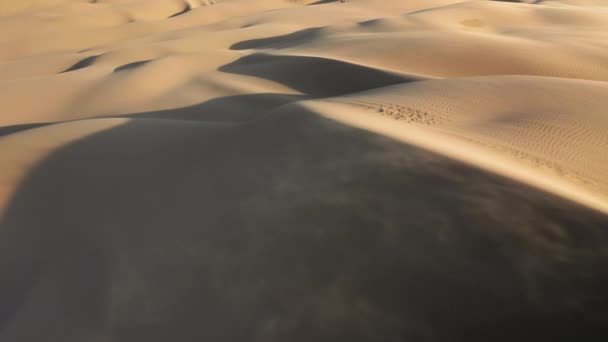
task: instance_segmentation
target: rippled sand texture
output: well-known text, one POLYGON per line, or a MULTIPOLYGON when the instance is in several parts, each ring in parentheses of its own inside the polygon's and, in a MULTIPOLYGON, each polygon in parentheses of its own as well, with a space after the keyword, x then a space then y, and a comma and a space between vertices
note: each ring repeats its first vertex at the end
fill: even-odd
POLYGON ((393 0, 306 1, 302 0, 0 0, 0 342, 331 341, 608 341, 608 99, 608 1, 602 0, 510 1, 393 0))

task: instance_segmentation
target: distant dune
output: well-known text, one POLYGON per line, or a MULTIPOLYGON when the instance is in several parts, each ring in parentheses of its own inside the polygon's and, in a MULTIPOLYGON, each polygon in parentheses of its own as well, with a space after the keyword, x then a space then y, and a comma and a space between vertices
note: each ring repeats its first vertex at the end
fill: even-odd
POLYGON ((608 1, 602 0, 486 1, 436 0, 105 0, 0 0, 0 342, 332 341, 608 341, 608 1))

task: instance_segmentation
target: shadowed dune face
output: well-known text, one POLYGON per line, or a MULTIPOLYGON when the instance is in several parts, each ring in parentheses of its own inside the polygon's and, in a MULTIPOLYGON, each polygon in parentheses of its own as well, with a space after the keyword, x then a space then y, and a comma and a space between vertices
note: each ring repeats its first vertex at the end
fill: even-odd
POLYGON ((414 80, 400 75, 376 69, 335 60, 323 58, 299 56, 277 56, 261 54, 254 54, 242 58, 234 62, 219 68, 222 72, 246 75, 280 82, 291 88, 306 94, 318 97, 336 96, 391 85, 408 82, 414 80), (319 82, 322 78, 323 82, 319 82))
POLYGON ((294 46, 303 41, 307 41, 314 38, 320 32, 320 28, 312 28, 276 37, 254 39, 240 42, 232 45, 230 48, 234 50, 258 49, 263 48, 281 48, 294 46))
POLYGON ((123 115, 123 117, 136 118, 148 118, 178 120, 198 121, 206 123, 222 123, 226 124, 243 122, 261 119, 277 108, 287 104, 303 100, 310 98, 310 96, 302 95, 268 93, 264 94, 242 95, 219 98, 214 99, 201 104, 183 108, 145 112, 123 115))
POLYGON ((36 123, 34 124, 24 124, 20 125, 6 126, 0 127, 0 137, 11 134, 21 131, 27 130, 33 128, 41 127, 47 125, 44 123, 36 123))
POLYGON ((493 1, 426 0, 322 0, 27 0, 0 3, 0 115, 0 342, 154 342, 463 341, 607 341, 608 337, 608 171, 605 161, 608 124, 608 8, 599 0, 493 1))
POLYGON ((284 341, 393 340, 465 341, 590 338, 604 334, 608 218, 545 193, 425 151, 319 117, 296 106, 286 107, 264 120, 228 127, 139 119, 61 148, 40 164, 24 180, 3 217, 0 247, 1 341, 81 341, 88 338, 105 341, 234 340, 284 341))
POLYGON ((68 72, 78 70, 93 65, 94 62, 100 57, 98 56, 90 56, 85 58, 71 66, 63 72, 68 72))
POLYGON ((144 65, 150 62, 149 60, 144 60, 146 61, 138 61, 126 64, 126 65, 121 66, 114 69, 114 72, 118 72, 128 70, 134 69, 144 65))

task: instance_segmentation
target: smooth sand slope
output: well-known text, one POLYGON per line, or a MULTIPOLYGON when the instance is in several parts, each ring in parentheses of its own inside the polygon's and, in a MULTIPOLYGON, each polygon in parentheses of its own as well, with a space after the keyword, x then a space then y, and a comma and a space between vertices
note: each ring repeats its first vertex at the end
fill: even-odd
POLYGON ((518 1, 392 0, 307 1, 303 0, 0 0, 0 342, 331 341, 608 341, 608 2, 601 0, 518 1))

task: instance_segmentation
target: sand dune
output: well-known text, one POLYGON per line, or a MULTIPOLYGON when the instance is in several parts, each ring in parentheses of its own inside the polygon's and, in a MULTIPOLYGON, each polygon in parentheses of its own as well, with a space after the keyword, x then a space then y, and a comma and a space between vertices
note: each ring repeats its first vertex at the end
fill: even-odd
POLYGON ((603 341, 607 339, 608 235, 608 5, 604 0, 490 1, 432 0, 350 0, 346 1, 282 0, 0 0, 0 294, 0 342, 47 341, 69 342, 200 341, 603 341))

